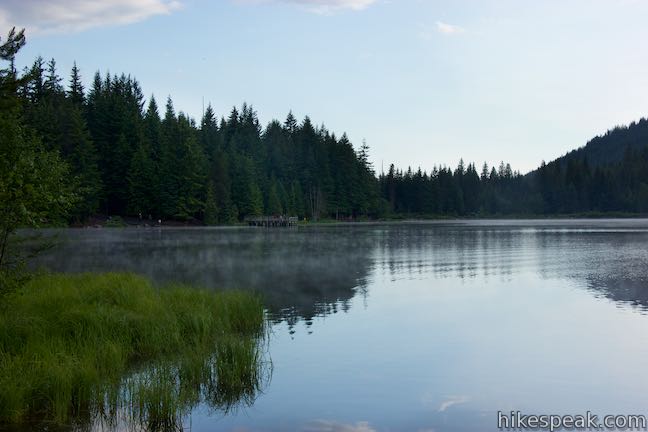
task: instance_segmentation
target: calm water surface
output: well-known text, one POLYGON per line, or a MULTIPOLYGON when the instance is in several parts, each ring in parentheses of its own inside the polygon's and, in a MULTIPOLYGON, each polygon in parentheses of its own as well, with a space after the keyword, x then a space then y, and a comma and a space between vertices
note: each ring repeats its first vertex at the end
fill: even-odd
POLYGON ((216 289, 241 288, 263 293, 273 322, 268 354, 274 366, 271 382, 253 405, 226 415, 200 407, 186 417, 185 426, 192 431, 458 431, 497 431, 497 411, 519 410, 528 413, 648 414, 648 220, 572 220, 568 221, 475 221, 315 227, 292 229, 207 228, 187 229, 88 229, 59 231, 60 246, 39 259, 39 265, 59 271, 129 270, 144 274, 159 282, 184 281, 216 289))

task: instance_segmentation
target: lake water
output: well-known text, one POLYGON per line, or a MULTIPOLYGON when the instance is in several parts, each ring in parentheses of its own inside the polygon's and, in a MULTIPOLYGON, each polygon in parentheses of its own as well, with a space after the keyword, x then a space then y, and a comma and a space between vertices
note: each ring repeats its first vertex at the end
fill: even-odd
POLYGON ((59 231, 60 246, 39 258, 39 264, 58 271, 135 271, 160 282, 185 281, 216 289, 231 288, 251 289, 263 294, 273 323, 267 353, 273 364, 272 379, 253 405, 225 415, 200 406, 185 418, 185 427, 193 431, 332 431, 346 432, 391 431, 497 431, 497 412, 517 410, 527 414, 648 414, 648 220, 505 221, 501 220, 325 226, 291 229, 228 228, 96 229, 59 231))

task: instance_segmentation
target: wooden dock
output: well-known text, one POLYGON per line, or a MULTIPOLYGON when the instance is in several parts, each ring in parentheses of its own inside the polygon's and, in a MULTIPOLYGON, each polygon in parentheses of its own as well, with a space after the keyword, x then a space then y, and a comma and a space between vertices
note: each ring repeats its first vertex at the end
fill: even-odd
POLYGON ((247 217, 245 220, 249 226, 264 227, 292 227, 297 226, 298 222, 298 217, 271 216, 270 216, 256 216, 252 217, 247 217))

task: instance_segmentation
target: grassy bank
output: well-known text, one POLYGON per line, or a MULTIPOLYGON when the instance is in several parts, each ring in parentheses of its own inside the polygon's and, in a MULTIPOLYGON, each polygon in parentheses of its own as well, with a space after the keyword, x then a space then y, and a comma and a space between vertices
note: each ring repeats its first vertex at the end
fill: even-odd
POLYGON ((126 413, 151 427, 175 422, 182 413, 201 401, 211 401, 213 407, 226 409, 241 400, 250 402, 261 386, 263 377, 259 345, 265 334, 264 308, 258 298, 241 292, 214 293, 184 286, 173 286, 156 289, 146 279, 130 274, 79 275, 45 275, 34 278, 22 288, 2 299, 0 318, 0 424, 48 420, 56 423, 85 422, 96 422, 99 414, 103 420, 115 421, 115 416, 126 413))

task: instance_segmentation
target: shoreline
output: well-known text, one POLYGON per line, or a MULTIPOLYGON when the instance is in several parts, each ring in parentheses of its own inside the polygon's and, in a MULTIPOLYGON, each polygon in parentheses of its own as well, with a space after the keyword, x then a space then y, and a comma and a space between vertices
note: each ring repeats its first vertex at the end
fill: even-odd
MULTIPOLYGON (((643 220, 648 219, 648 214, 626 214, 611 213, 607 214, 572 214, 550 215, 532 215, 468 216, 458 217, 428 216, 401 218, 391 218, 371 220, 364 219, 355 221, 339 220, 300 221, 295 228, 334 226, 356 226, 389 225, 421 223, 460 223, 501 221, 529 222, 533 221, 546 222, 551 221, 555 222, 564 221, 586 221, 643 220)), ((35 230, 58 229, 211 229, 226 229, 257 228, 259 227, 250 227, 244 223, 216 225, 205 225, 197 223, 186 223, 175 221, 164 221, 160 224, 151 225, 147 223, 141 224, 135 222, 136 218, 120 219, 125 222, 119 225, 107 223, 77 224, 53 226, 44 225, 35 230)), ((19 230, 31 230, 35 228, 22 228, 19 230)))

